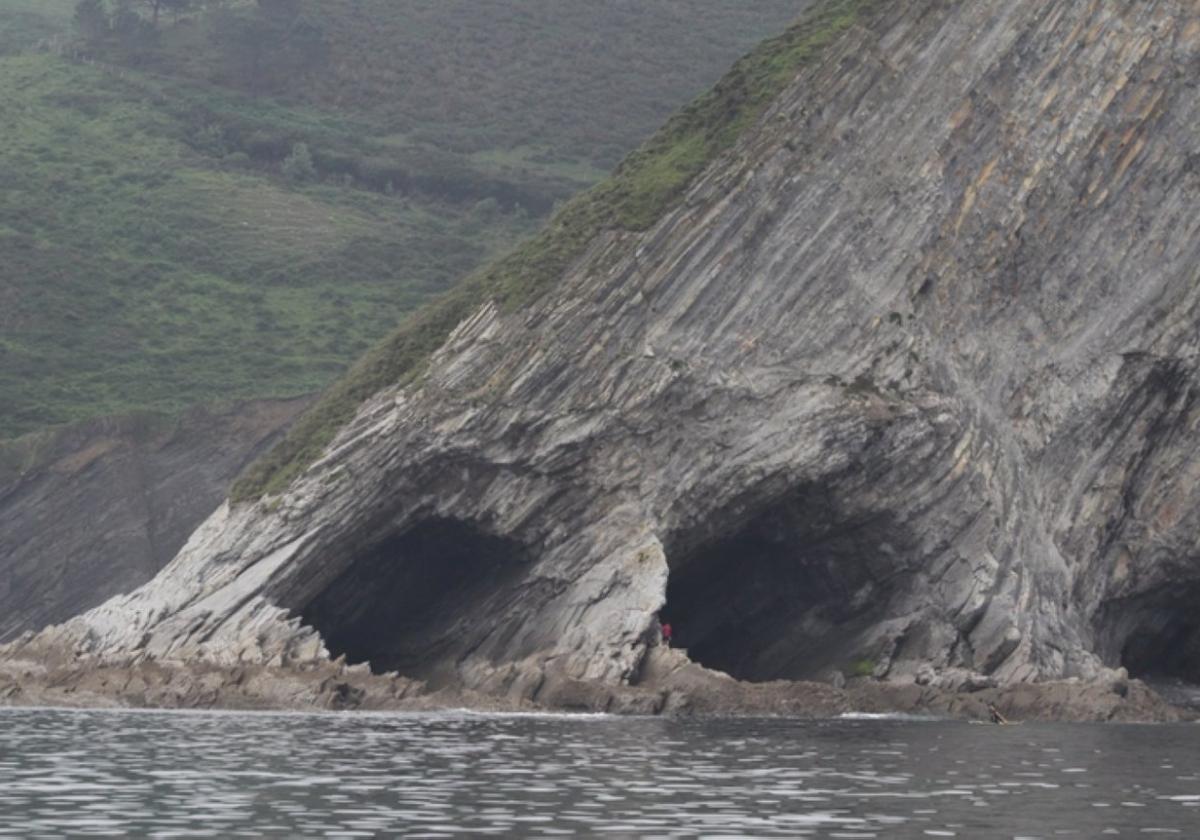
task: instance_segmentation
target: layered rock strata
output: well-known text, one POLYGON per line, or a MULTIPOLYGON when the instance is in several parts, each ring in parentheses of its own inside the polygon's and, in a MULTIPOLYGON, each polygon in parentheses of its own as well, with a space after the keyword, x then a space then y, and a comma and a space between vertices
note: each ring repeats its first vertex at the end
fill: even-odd
POLYGON ((176 419, 127 416, 85 422, 6 445, 0 460, 0 642, 63 621, 147 582, 175 556, 193 530, 220 505, 230 482, 248 462, 273 445, 311 399, 249 401, 223 408, 195 409, 176 419))
POLYGON ((939 690, 1068 679, 1122 686, 1114 672, 1200 678, 1200 593, 1197 339, 1200 322, 1200 155, 1192 129, 1200 115, 1200 12, 1182 0, 918 0, 885 4, 810 64, 739 144, 693 183, 681 204, 644 235, 611 230, 540 300, 513 313, 484 303, 437 353, 420 381, 377 394, 281 497, 218 509, 154 582, 31 640, 23 652, 67 651, 100 662, 206 663, 229 667, 317 667, 340 655, 437 686, 545 702, 564 686, 597 685, 617 693, 649 684, 657 618, 669 619, 692 659, 748 682, 866 677, 939 690))

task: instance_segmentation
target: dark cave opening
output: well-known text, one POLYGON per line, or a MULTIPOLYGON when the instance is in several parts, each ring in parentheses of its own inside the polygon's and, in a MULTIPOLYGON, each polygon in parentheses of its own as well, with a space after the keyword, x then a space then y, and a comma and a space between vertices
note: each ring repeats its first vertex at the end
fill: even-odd
POLYGON ((848 516, 839 512, 822 490, 806 486, 748 517, 730 517, 732 526, 678 547, 667 554, 672 559, 663 619, 672 624, 675 646, 685 648, 693 661, 746 681, 817 679, 834 669, 852 676, 874 667, 874 654, 863 634, 882 617, 895 588, 908 540, 889 513, 848 516))
POLYGON ((1154 681, 1178 681, 1200 686, 1200 611, 1196 608, 1200 600, 1200 583, 1165 588, 1132 598, 1111 602, 1104 607, 1098 620, 1101 653, 1110 664, 1124 666, 1133 677, 1154 681))
POLYGON ((470 630, 480 616, 490 614, 493 599, 501 598, 512 583, 520 578, 529 557, 518 542, 485 534, 475 526, 456 520, 432 519, 360 551, 346 569, 301 610, 301 621, 319 631, 332 656, 344 655, 350 664, 367 663, 377 673, 396 671, 410 677, 429 678, 437 666, 460 655, 470 641, 470 630))

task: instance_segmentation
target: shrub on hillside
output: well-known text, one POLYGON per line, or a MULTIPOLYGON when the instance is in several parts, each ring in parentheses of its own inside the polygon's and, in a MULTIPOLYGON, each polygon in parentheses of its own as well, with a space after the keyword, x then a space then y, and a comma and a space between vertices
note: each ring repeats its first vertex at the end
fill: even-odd
POLYGON ((282 163, 282 172, 287 179, 295 183, 300 183, 315 180, 317 172, 310 152, 306 143, 296 143, 293 147, 292 151, 282 163))
POLYGON ((74 19, 79 31, 86 39, 97 39, 103 37, 109 33, 109 20, 108 13, 103 0, 80 0, 75 8, 74 19))

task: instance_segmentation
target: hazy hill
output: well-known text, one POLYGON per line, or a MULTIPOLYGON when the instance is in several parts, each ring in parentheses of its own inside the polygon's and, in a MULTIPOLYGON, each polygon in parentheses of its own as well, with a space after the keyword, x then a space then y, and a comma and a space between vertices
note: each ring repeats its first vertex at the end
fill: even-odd
POLYGON ((146 409, 171 411, 211 399, 294 394, 318 389, 411 309, 532 229, 555 203, 594 182, 671 111, 706 86, 755 41, 780 28, 807 4, 802 0, 762 0, 751 5, 695 0, 645 4, 611 0, 397 2, 336 0, 288 4, 285 37, 263 40, 264 13, 256 4, 230 3, 220 14, 163 15, 156 31, 144 23, 135 38, 111 32, 83 39, 68 0, 0 0, 0 295, 0 438, 92 415, 146 409))

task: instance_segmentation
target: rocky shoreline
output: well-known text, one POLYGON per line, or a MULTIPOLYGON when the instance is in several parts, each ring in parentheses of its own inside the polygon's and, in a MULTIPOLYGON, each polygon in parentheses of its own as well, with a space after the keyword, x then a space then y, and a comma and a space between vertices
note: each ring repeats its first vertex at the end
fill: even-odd
POLYGON ((955 690, 941 686, 854 678, 842 686, 800 681, 746 683, 691 663, 680 651, 652 649, 637 685, 613 686, 550 673, 531 693, 526 686, 513 686, 507 695, 432 686, 397 674, 373 674, 366 665, 348 665, 341 661, 271 665, 228 666, 147 661, 95 662, 84 656, 73 662, 32 654, 0 660, 0 706, 105 709, 123 708, 262 711, 428 711, 464 709, 482 712, 564 712, 639 715, 734 717, 781 716, 819 720, 852 713, 917 715, 986 722, 991 702, 1011 721, 1165 723, 1200 720, 1197 711, 1173 705, 1142 682, 1117 675, 1109 681, 1062 681, 981 687, 970 683, 955 690))

